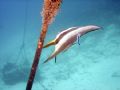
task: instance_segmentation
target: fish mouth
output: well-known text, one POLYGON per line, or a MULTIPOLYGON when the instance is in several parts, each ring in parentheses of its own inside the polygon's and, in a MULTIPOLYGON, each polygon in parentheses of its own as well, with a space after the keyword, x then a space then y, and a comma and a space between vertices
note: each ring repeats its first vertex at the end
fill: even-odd
POLYGON ((104 30, 104 27, 103 27, 98 28, 104 30))
POLYGON ((49 42, 45 45, 44 44, 43 48, 46 48, 52 45, 53 45, 57 44, 57 40, 55 39, 49 42))
POLYGON ((104 28, 100 26, 96 26, 96 30, 103 29, 104 29, 104 28))

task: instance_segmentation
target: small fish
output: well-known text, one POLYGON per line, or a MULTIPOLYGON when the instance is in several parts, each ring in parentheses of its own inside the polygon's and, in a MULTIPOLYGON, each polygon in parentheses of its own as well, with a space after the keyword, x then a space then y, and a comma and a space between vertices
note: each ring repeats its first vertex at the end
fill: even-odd
MULTIPOLYGON (((66 34, 60 39, 59 38, 59 42, 57 42, 57 44, 55 46, 55 51, 49 56, 47 60, 46 59, 44 63, 48 62, 50 60, 55 57, 57 56, 55 55, 57 55, 63 51, 67 49, 72 45, 73 45, 73 44, 78 38, 78 42, 79 40, 79 38, 83 35, 89 32, 100 29, 100 27, 98 26, 92 25, 90 25, 86 26, 77 28, 74 30, 66 34)), ((79 42, 77 43, 81 44, 79 42)))

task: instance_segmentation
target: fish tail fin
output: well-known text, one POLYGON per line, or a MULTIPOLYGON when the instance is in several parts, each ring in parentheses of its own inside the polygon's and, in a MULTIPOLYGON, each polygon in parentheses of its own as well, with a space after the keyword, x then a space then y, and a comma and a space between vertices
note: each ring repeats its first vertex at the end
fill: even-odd
POLYGON ((50 60, 46 60, 42 63, 45 63, 49 61, 50 60))
POLYGON ((53 54, 47 58, 43 63, 45 63, 49 61, 53 58, 56 57, 56 52, 53 52, 55 53, 51 53, 53 54))
POLYGON ((55 39, 51 41, 50 42, 43 46, 43 48, 46 48, 52 45, 55 45, 56 44, 56 40, 55 39))
POLYGON ((49 61, 54 57, 51 56, 49 57, 47 57, 49 58, 42 63, 47 63, 49 61))

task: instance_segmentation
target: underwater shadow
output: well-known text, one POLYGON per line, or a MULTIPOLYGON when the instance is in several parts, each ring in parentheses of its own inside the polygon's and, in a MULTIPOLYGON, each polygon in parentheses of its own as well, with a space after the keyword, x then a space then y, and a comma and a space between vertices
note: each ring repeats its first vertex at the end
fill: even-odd
MULTIPOLYGON (((15 64, 16 63, 7 62, 4 66, 1 71, 1 77, 3 81, 6 85, 14 85, 18 83, 25 82, 27 81, 30 67, 29 66, 21 67, 15 64)), ((34 80, 38 81, 40 79, 38 79, 39 77, 39 73, 36 74, 36 79, 34 80)))

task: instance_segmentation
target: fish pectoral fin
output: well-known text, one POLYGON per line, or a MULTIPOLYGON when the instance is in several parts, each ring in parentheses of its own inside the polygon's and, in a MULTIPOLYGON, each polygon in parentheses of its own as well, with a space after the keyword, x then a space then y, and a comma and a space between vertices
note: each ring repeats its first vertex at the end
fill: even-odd
POLYGON ((55 64, 56 62, 56 55, 55 57, 55 64))
POLYGON ((78 33, 77 38, 78 45, 80 45, 80 33, 79 35, 78 33))
POLYGON ((53 39, 55 40, 53 40, 49 42, 45 45, 44 44, 43 48, 46 48, 52 45, 55 45, 57 41, 58 40, 53 39))

